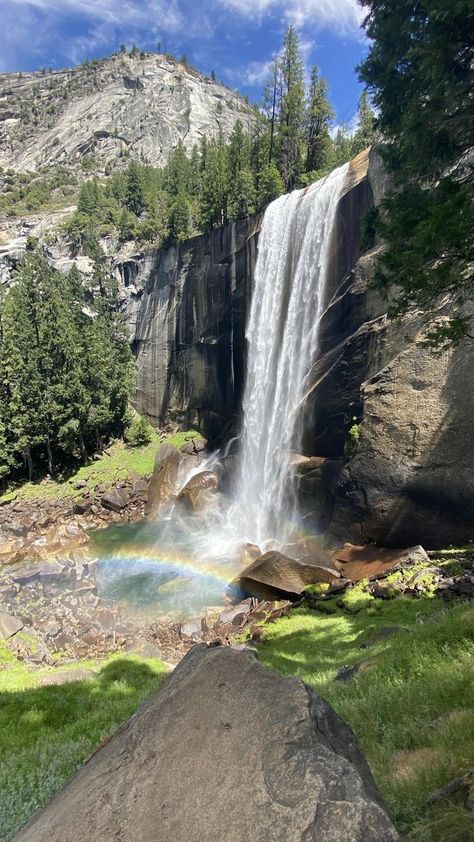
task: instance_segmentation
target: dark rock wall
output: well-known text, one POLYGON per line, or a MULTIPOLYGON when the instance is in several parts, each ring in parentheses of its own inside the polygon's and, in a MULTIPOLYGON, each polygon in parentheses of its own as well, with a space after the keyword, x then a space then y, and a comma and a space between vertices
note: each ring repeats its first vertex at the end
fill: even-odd
POLYGON ((260 217, 229 225, 210 234, 197 237, 181 245, 147 253, 134 280, 139 292, 129 307, 128 315, 138 367, 134 403, 137 409, 159 425, 172 420, 187 425, 196 424, 207 437, 215 438, 234 417, 240 404, 244 378, 244 363, 245 323, 256 256, 256 249, 260 217))

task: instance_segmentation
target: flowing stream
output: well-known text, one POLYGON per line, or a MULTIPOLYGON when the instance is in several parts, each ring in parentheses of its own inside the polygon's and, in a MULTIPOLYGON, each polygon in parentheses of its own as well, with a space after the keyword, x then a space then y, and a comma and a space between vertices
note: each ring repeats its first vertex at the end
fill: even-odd
MULTIPOLYGON (((113 601, 127 600, 150 610, 184 614, 221 600, 224 587, 239 569, 238 560, 244 543, 257 543, 263 552, 271 548, 284 548, 296 537, 300 525, 291 469, 292 454, 300 452, 303 429, 302 408, 308 385, 308 375, 318 353, 319 329, 330 262, 331 241, 337 205, 348 169, 346 164, 307 189, 292 192, 274 201, 266 210, 259 239, 252 303, 247 330, 248 368, 243 403, 243 420, 232 493, 228 496, 217 495, 212 504, 201 512, 190 514, 178 504, 159 520, 126 527, 112 527, 97 535, 96 547, 101 560, 98 577, 101 591, 113 601)), ((213 454, 198 470, 215 467, 221 454, 213 454)))

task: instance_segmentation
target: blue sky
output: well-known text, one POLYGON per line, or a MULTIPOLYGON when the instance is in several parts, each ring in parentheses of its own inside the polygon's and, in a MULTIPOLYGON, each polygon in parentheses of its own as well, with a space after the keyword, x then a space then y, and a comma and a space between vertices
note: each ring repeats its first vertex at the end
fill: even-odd
POLYGON ((360 89, 354 67, 366 54, 368 46, 360 26, 363 14, 356 0, 0 0, 0 16, 3 31, 0 71, 34 70, 44 66, 58 68, 81 62, 87 58, 101 57, 116 50, 122 42, 128 45, 135 41, 143 49, 157 50, 157 44, 178 57, 185 53, 191 63, 208 74, 214 68, 218 79, 248 95, 258 103, 269 62, 280 46, 285 28, 291 23, 297 27, 307 68, 317 62, 328 81, 337 123, 352 122, 360 89))

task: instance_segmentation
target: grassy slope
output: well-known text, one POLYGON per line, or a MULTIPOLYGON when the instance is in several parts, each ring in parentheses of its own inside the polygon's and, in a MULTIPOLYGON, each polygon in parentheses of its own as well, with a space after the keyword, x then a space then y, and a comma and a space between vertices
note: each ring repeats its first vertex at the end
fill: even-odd
POLYGON ((265 628, 265 641, 257 651, 261 660, 283 673, 298 676, 322 695, 353 728, 368 759, 377 782, 400 831, 418 842, 466 842, 474 839, 474 814, 448 801, 433 808, 425 803, 428 795, 470 769, 474 758, 474 608, 464 602, 445 607, 436 599, 399 599, 374 603, 353 614, 338 608, 334 614, 327 615, 305 608, 298 609, 276 623, 265 628), (346 683, 334 680, 339 667, 373 659, 374 665, 346 683), (367 649, 360 648, 377 630, 389 626, 402 626, 409 630, 378 641, 367 649), (402 751, 411 752, 394 762, 394 755, 402 751), (441 724, 432 725, 441 716, 441 724))
POLYGON ((187 441, 200 435, 196 431, 177 432, 163 440, 154 432, 151 443, 142 447, 130 447, 122 441, 116 441, 99 458, 80 468, 63 481, 50 480, 23 484, 15 492, 8 492, 0 497, 0 503, 13 498, 26 500, 83 496, 83 490, 74 489, 73 485, 79 480, 85 480, 92 486, 101 483, 108 485, 125 478, 130 474, 140 476, 151 475, 157 450, 162 444, 169 444, 179 448, 187 441))
POLYGON ((82 662, 77 667, 87 667, 99 670, 95 678, 58 686, 38 687, 38 679, 49 671, 45 669, 30 673, 22 663, 17 661, 5 646, 0 644, 0 841, 10 840, 22 824, 63 785, 105 739, 114 732, 161 683, 166 674, 166 668, 160 661, 117 655, 102 663, 82 662))

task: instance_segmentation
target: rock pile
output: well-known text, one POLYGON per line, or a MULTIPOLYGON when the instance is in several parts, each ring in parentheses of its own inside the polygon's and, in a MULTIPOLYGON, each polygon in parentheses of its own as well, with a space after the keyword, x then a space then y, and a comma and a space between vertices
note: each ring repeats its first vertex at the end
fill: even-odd
POLYGON ((61 551, 66 552, 89 543, 87 529, 103 527, 115 522, 140 520, 143 516, 149 483, 137 475, 117 482, 112 488, 100 482, 90 487, 85 480, 76 481, 74 490, 82 492, 79 496, 56 499, 16 500, 0 507, 0 564, 27 561, 35 562, 44 559, 54 552, 61 551))

